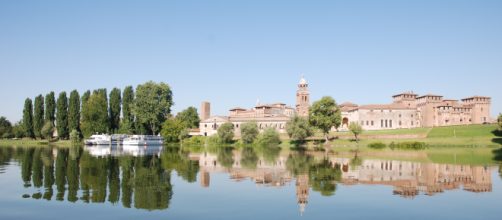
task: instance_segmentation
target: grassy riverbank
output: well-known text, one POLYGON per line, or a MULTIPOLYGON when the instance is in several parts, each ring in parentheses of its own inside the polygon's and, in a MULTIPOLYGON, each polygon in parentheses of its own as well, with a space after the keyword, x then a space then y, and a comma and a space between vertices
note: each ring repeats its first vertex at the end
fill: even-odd
POLYGON ((366 146, 371 143, 378 142, 389 144, 392 142, 412 142, 416 141, 425 143, 429 146, 434 147, 456 147, 460 146, 465 147, 498 147, 502 146, 502 134, 497 131, 497 125, 468 125, 464 126, 458 126, 427 128, 403 129, 376 131, 367 131, 361 136, 361 140, 358 143, 351 139, 352 135, 350 132, 338 132, 331 134, 334 136, 339 138, 331 142, 332 146, 345 147, 349 147, 366 146))
POLYGON ((0 147, 30 147, 45 146, 49 146, 66 147, 70 147, 72 143, 68 140, 62 140, 51 142, 50 142, 46 140, 24 139, 0 139, 0 147))

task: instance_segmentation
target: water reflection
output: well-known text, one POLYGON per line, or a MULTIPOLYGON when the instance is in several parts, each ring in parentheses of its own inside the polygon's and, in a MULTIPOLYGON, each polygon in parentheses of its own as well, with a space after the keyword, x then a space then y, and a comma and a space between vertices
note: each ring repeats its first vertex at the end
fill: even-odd
POLYGON ((24 198, 90 203, 103 203, 120 204, 124 207, 148 210, 161 210, 168 209, 173 195, 173 188, 171 184, 171 174, 175 172, 180 178, 189 183, 199 182, 202 188, 211 188, 211 176, 215 173, 227 173, 231 181, 252 181, 257 185, 282 188, 292 184, 296 189, 296 201, 302 214, 308 203, 311 190, 323 196, 335 196, 339 184, 348 187, 355 185, 383 185, 392 187, 388 194, 409 198, 424 195, 431 196, 451 190, 458 189, 476 193, 492 192, 491 174, 496 168, 485 166, 440 164, 390 160, 366 159, 360 157, 346 158, 323 153, 294 151, 281 151, 277 148, 244 148, 240 150, 229 148, 210 148, 189 150, 178 147, 135 148, 107 147, 93 147, 60 149, 47 147, 37 148, 0 148, 0 176, 5 170, 5 166, 12 160, 19 162, 23 187, 26 187, 24 198))

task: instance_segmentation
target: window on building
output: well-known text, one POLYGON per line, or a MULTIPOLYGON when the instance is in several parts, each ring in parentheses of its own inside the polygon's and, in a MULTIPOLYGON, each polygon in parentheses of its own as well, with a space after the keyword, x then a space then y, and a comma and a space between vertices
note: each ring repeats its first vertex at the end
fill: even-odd
POLYGON ((383 129, 384 125, 384 120, 381 120, 381 126, 383 129))
POLYGON ((402 126, 402 122, 400 120, 399 122, 399 126, 402 126))
POLYGON ((385 126, 387 129, 388 125, 388 120, 385 120, 385 126))
POLYGON ((369 124, 369 121, 366 121, 366 126, 370 125, 369 124))
POLYGON ((362 121, 359 123, 363 126, 364 125, 364 121, 362 121))
POLYGON ((392 128, 392 120, 390 120, 389 123, 389 127, 392 128))
POLYGON ((203 125, 206 127, 204 128, 207 128, 207 124, 203 125))
POLYGON ((401 116, 403 115, 399 114, 399 118, 403 117, 401 116))
POLYGON ((374 121, 371 121, 371 126, 374 126, 374 121))

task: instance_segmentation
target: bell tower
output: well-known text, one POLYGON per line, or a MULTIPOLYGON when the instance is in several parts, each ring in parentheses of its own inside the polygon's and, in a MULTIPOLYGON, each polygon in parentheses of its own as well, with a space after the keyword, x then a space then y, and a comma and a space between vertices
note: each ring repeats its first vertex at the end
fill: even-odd
POLYGON ((308 84, 303 75, 298 85, 298 89, 296 95, 296 112, 298 116, 304 117, 308 117, 309 113, 310 101, 310 94, 308 88, 308 84))

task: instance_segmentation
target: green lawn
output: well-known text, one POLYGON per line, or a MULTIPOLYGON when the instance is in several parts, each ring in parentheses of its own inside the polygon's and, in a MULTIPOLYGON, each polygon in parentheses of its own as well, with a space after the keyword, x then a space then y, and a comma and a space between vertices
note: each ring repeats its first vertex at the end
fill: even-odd
POLYGON ((467 137, 479 137, 496 138, 495 134, 491 133, 497 129, 497 125, 469 125, 467 126, 460 126, 438 127, 433 128, 428 134, 427 137, 430 138, 448 138, 452 137, 453 138, 458 137, 456 138, 467 137))
MULTIPOLYGON (((384 130, 380 130, 364 131, 362 135, 364 136, 371 135, 403 135, 414 134, 412 135, 427 134, 428 131, 429 133, 430 128, 413 128, 409 129, 402 129, 384 130)), ((334 132, 329 135, 336 136, 353 136, 353 134, 348 131, 344 132, 334 132)))

